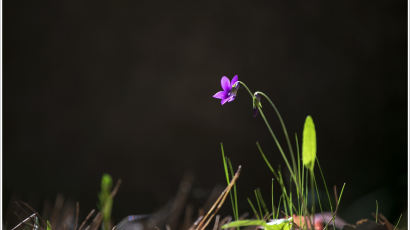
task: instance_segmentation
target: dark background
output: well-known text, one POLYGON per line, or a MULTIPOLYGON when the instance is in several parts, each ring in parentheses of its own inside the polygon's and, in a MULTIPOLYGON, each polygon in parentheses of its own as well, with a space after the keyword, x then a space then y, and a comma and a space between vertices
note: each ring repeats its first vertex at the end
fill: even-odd
MULTIPOLYGON (((174 196, 184 172, 191 171, 196 177, 194 186, 206 192, 216 185, 225 183, 220 153, 219 142, 223 140, 227 152, 235 165, 243 164, 243 171, 239 181, 239 191, 243 209, 248 210, 245 199, 252 194, 252 188, 261 187, 264 194, 269 194, 270 175, 256 149, 255 141, 260 141, 274 165, 284 164, 261 119, 252 117, 251 100, 242 88, 236 100, 223 106, 210 96, 220 90, 220 79, 224 74, 230 78, 235 74, 253 90, 260 90, 269 94, 279 108, 291 133, 301 133, 305 116, 311 113, 316 123, 319 157, 329 185, 341 185, 347 183, 341 208, 341 216, 353 222, 375 211, 375 199, 379 202, 380 210, 394 222, 407 205, 407 108, 406 1, 377 0, 359 1, 330 1, 326 0, 296 1, 259 0, 251 1, 82 1, 77 0, 51 1, 18 1, 4 0, 3 5, 3 125, 3 211, 11 198, 23 199, 40 210, 44 200, 54 200, 57 193, 79 202, 84 213, 95 207, 100 178, 103 172, 111 173, 115 179, 121 178, 123 182, 115 201, 113 215, 116 220, 129 214, 146 213, 156 210, 174 196)), ((265 102, 265 110, 279 135, 280 127, 272 111, 265 102)))

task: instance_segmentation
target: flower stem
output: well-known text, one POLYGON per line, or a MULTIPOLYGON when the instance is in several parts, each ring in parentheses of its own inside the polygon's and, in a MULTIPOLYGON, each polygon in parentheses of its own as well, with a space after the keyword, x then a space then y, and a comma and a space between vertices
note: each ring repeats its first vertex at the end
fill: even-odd
POLYGON ((296 171, 296 163, 293 150, 286 127, 281 115, 280 115, 279 111, 275 105, 272 101, 265 93, 258 91, 253 94, 255 95, 259 94, 261 95, 268 101, 274 110, 281 124, 289 150, 290 153, 293 166, 293 170, 296 171))
POLYGON ((266 118, 261 108, 259 106, 258 108, 259 112, 266 125, 280 152, 288 168, 295 183, 297 184, 296 177, 291 167, 283 150, 283 149, 280 144, 269 123, 266 118))
POLYGON ((248 92, 252 99, 253 99, 254 95, 247 86, 246 84, 241 81, 238 81, 237 83, 242 85, 248 92))

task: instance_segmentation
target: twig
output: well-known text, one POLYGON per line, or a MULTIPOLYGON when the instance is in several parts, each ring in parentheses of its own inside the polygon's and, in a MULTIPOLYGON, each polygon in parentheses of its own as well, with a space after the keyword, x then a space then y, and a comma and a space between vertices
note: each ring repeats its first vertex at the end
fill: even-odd
POLYGON ((89 214, 88 214, 84 220, 81 224, 79 228, 77 229, 80 230, 84 227, 84 226, 90 217, 94 214, 95 210, 93 209, 92 209, 89 214))
POLYGON ((220 217, 220 215, 216 215, 215 220, 215 221, 214 225, 213 230, 218 230, 219 223, 220 217))
POLYGON ((110 195, 112 199, 113 198, 114 198, 118 191, 122 181, 120 180, 122 179, 119 179, 116 184, 110 195))
POLYGON ((333 188, 334 192, 336 206, 335 207, 335 212, 336 212, 338 205, 338 198, 336 185, 335 184, 333 188))
POLYGON ((196 229, 197 230, 204 230, 209 223, 222 206, 227 197, 229 193, 239 176, 242 167, 239 165, 238 169, 234 176, 229 184, 221 194, 215 202, 214 204, 205 216, 201 221, 196 229))
POLYGON ((192 225, 189 229, 190 230, 194 230, 197 225, 199 224, 203 217, 201 214, 197 219, 192 225))
POLYGON ((79 213, 79 202, 76 202, 76 212, 75 221, 74 230, 76 230, 78 225, 79 213))
POLYGON ((223 225, 232 221, 232 217, 231 216, 227 216, 221 220, 219 224, 219 227, 223 226, 223 225))
POLYGON ((37 215, 37 213, 34 213, 28 217, 18 224, 13 228, 11 229, 13 230, 17 229, 19 227, 29 220, 37 215))
POLYGON ((91 224, 90 229, 92 230, 96 230, 100 227, 103 217, 101 212, 98 212, 96 216, 94 218, 91 224))

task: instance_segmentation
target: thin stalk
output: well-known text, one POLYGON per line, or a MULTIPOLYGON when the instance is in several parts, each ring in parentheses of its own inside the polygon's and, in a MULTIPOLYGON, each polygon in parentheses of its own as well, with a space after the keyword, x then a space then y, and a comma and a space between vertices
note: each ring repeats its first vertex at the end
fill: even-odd
POLYGON ((312 220, 313 224, 314 222, 315 206, 315 202, 314 185, 314 174, 313 170, 314 169, 310 170, 310 178, 311 194, 312 209, 311 214, 313 222, 312 220))
POLYGON ((257 194, 257 192, 255 189, 254 192, 255 198, 257 203, 260 216, 262 217, 265 215, 263 215, 261 206, 259 198, 257 194))
MULTIPOLYGON (((295 135, 295 140, 297 156, 298 178, 298 183, 301 184, 302 184, 301 175, 301 170, 300 157, 300 153, 298 139, 296 132, 295 135)), ((302 215, 301 210, 301 200, 299 199, 300 195, 299 195, 299 191, 297 189, 297 194, 298 200, 297 198, 298 204, 298 209, 299 207, 298 214, 300 216, 302 215)), ((303 192, 303 186, 300 187, 302 187, 302 191, 300 191, 302 194, 303 192)))
POLYGON ((285 163, 288 168, 289 172, 290 172, 295 184, 297 184, 296 176, 295 175, 292 169, 284 152, 277 138, 272 129, 263 112, 261 108, 259 106, 258 108, 259 112, 267 127, 278 148, 281 154, 283 159, 284 159, 285 163))
POLYGON ((330 222, 333 222, 335 219, 338 209, 341 199, 346 183, 344 183, 342 187, 341 192, 339 196, 338 200, 336 204, 335 210, 332 216, 331 220, 329 220, 329 221, 325 226, 323 229, 326 230, 330 222))
POLYGON ((330 207, 331 212, 333 212, 333 208, 330 196, 327 185, 326 181, 324 177, 324 175, 321 168, 318 158, 316 156, 316 162, 318 166, 320 174, 321 174, 321 176, 325 189, 328 199, 328 200, 330 207))
POLYGON ((402 217, 402 214, 400 214, 400 216, 396 224, 397 225, 395 225, 393 230, 396 230, 399 224, 402 217))
POLYGON ((378 223, 378 202, 376 199, 376 215, 375 222, 378 223))
POLYGON ((315 177, 314 178, 314 182, 313 180, 315 187, 316 193, 318 200, 320 211, 323 212, 323 208, 322 207, 320 198, 318 188, 315 177))
POLYGON ((252 211, 253 211, 255 216, 256 216, 257 219, 261 219, 258 214, 252 202, 249 198, 247 198, 248 202, 251 207, 252 211))
MULTIPOLYGON (((237 193, 236 182, 233 186, 234 199, 234 203, 235 219, 238 220, 239 220, 239 213, 238 202, 237 193)), ((234 172, 233 169, 232 164, 229 158, 228 159, 227 158, 228 162, 228 163, 232 177, 234 176, 234 172)))
POLYGON ((271 198, 272 212, 272 218, 273 218, 275 213, 274 202, 274 197, 273 184, 274 180, 272 177, 271 192, 271 198))
POLYGON ((281 115, 280 115, 279 111, 273 102, 265 93, 258 91, 254 93, 254 95, 259 94, 263 96, 267 100, 274 110, 279 120, 283 130, 287 144, 289 149, 293 164, 294 170, 296 170, 296 164, 293 150, 286 127, 281 115))
POLYGON ((264 200, 260 189, 257 189, 257 194, 259 197, 259 199, 261 203, 264 213, 264 215, 269 214, 269 212, 267 208, 266 204, 264 200))
POLYGON ((276 214, 275 219, 278 219, 280 209, 280 205, 282 201, 283 197, 283 193, 280 197, 277 210, 276 214))
MULTIPOLYGON (((224 153, 223 143, 220 143, 221 147, 221 151, 222 155, 224 170, 225 174, 228 185, 229 185, 230 181, 228 168, 227 161, 227 160, 224 153)), ((236 217, 235 205, 233 196, 231 192, 229 192, 230 197, 232 206, 233 214, 236 217)))
POLYGON ((253 100, 254 95, 247 86, 246 84, 241 81, 238 81, 237 84, 239 84, 243 86, 247 91, 250 95, 253 100))

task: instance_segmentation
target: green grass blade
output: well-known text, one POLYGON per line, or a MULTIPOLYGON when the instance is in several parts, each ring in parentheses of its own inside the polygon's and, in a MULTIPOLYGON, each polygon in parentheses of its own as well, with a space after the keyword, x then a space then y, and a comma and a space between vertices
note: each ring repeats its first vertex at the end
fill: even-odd
MULTIPOLYGON (((238 202, 237 193, 236 182, 233 186, 234 200, 234 212, 236 220, 239 220, 238 202)), ((233 178, 234 174, 234 173, 231 161, 230 162, 229 158, 227 159, 229 167, 231 174, 231 178, 233 178)))
MULTIPOLYGON (((224 152, 223 143, 220 143, 221 148, 221 152, 223 161, 224 170, 227 182, 228 185, 230 182, 230 178, 228 168, 227 157, 226 157, 224 152)), ((231 202, 233 213, 233 214, 236 218, 235 212, 236 213, 235 205, 233 196, 231 192, 229 193, 231 201, 231 202)))
POLYGON ((327 184, 322 170, 319 162, 318 158, 316 158, 316 162, 318 166, 319 170, 319 172, 320 172, 324 187, 325 187, 325 190, 327 195, 330 208, 331 212, 333 212, 333 208, 331 200, 329 191, 328 190, 327 184))
POLYGON ((47 222, 46 230, 52 230, 52 228, 50 223, 47 219, 46 224, 47 222))
POLYGON ((280 197, 278 204, 278 206, 276 214, 275 219, 278 219, 279 215, 281 202, 282 202, 284 194, 283 196, 283 193, 280 197))
POLYGON ((264 200, 260 189, 257 189, 257 193, 259 197, 259 199, 261 203, 264 213, 264 215, 268 214, 269 213, 268 209, 264 200))
POLYGON ((272 216, 273 218, 275 214, 274 199, 274 190, 273 190, 274 188, 273 183, 274 185, 274 180, 272 177, 271 190, 271 200, 272 212, 272 216))
POLYGON ((240 220, 238 221, 234 221, 229 223, 222 226, 222 229, 238 227, 255 226, 262 226, 266 224, 267 223, 263 220, 240 220))
POLYGON ((264 215, 263 215, 260 202, 257 192, 257 190, 254 190, 254 193, 255 197, 258 207, 259 213, 261 218, 263 219, 264 215))
POLYGON ((402 214, 400 214, 399 218, 396 224, 395 225, 393 230, 396 230, 401 220, 402 216, 402 214))
POLYGON ((248 197, 247 200, 251 208, 254 213, 254 215, 255 215, 257 219, 261 220, 263 218, 260 218, 255 208, 255 207, 252 202, 248 197))
POLYGON ((320 211, 321 212, 323 212, 323 207, 322 209, 321 201, 317 185, 316 180, 314 175, 313 177, 313 182, 315 186, 316 193, 319 205, 320 211))
MULTIPOLYGON (((300 216, 302 215, 301 211, 302 209, 301 204, 301 200, 300 198, 303 193, 303 188, 301 176, 301 167, 300 160, 301 162, 300 155, 299 144, 297 134, 295 131, 295 141, 297 157, 298 180, 299 186, 300 186, 302 191, 299 191, 298 186, 297 187, 297 193, 298 211, 298 215, 300 216)), ((303 179, 303 176, 302 177, 303 179)))

